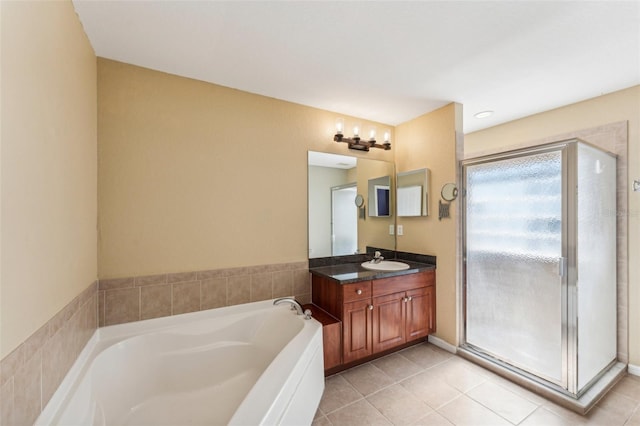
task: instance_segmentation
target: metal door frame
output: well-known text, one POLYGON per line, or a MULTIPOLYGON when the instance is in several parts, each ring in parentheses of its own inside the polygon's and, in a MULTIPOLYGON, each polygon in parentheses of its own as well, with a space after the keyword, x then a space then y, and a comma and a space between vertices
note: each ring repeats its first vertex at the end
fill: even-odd
POLYGON ((576 182, 576 173, 568 173, 571 169, 575 170, 576 157, 571 155, 575 148, 576 139, 532 147, 465 160, 460 163, 463 193, 461 222, 462 230, 462 335, 462 347, 486 359, 534 380, 562 391, 574 394, 577 380, 576 370, 577 334, 577 324, 575 291, 576 277, 575 262, 575 239, 570 243, 576 232, 575 221, 567 221, 568 216, 575 215, 575 207, 576 191, 569 191, 569 188, 575 188, 576 182), (562 206, 562 220, 561 257, 565 258, 568 268, 561 281, 561 382, 557 382, 531 373, 497 358, 493 355, 487 353, 467 342, 467 219, 466 215, 467 207, 466 187, 467 183, 467 166, 498 161, 555 151, 561 151, 562 206))

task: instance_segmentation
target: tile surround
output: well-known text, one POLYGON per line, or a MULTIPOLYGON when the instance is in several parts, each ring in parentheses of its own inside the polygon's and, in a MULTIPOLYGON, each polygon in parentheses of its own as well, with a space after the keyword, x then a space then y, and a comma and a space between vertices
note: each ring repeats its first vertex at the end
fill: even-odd
POLYGON ((102 280, 93 283, 0 362, 0 425, 26 425, 33 424, 52 396, 90 338, 98 327, 220 307, 283 296, 294 296, 303 303, 310 302, 310 282, 307 261, 302 262, 142 276, 102 280))
POLYGON ((245 267, 141 276, 100 280, 98 286, 98 313, 99 327, 134 321, 228 306, 286 296, 294 296, 302 303, 309 303, 311 290, 307 261, 290 263, 262 265, 245 267))
POLYGON ((55 391, 85 345, 97 328, 97 291, 98 285, 95 281, 85 289, 50 320, 28 338, 13 351, 0 361, 0 425, 32 425, 55 391))

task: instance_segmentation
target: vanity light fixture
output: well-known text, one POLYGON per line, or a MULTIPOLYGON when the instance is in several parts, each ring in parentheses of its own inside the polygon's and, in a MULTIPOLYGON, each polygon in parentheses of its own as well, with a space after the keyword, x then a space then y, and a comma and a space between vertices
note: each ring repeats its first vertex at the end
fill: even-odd
POLYGON ((362 151, 368 151, 372 148, 377 148, 387 150, 391 150, 390 137, 390 131, 384 131, 384 142, 381 144, 377 143, 376 138, 376 132, 375 127, 372 127, 369 132, 369 139, 361 139, 360 135, 361 131, 361 127, 359 125, 355 125, 353 129, 353 137, 344 137, 344 120, 340 118, 336 120, 336 133, 334 136, 334 142, 343 142, 348 144, 349 149, 352 149, 362 151))

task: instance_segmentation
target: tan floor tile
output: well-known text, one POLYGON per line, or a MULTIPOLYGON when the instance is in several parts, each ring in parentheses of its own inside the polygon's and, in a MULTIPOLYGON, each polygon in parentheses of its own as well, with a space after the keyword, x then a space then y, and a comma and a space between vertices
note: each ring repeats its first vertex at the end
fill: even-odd
POLYGON ((537 405, 494 383, 488 381, 468 391, 466 395, 513 423, 518 424, 537 409, 537 405))
POLYGON ((466 396, 462 395, 439 409, 438 412, 444 417, 457 426, 493 426, 510 425, 512 424, 487 408, 477 402, 466 396))
POLYGON ((638 403, 640 403, 640 378, 636 378, 632 376, 627 375, 620 380, 615 386, 614 391, 621 394, 625 395, 627 397, 632 399, 638 403))
POLYGON ((452 426, 452 423, 435 411, 432 412, 415 422, 413 425, 420 426, 452 426))
POLYGON ((638 406, 635 411, 625 424, 625 426, 640 426, 640 406, 638 406))
POLYGON ((495 373, 459 356, 453 356, 447 361, 451 363, 459 365, 467 369, 488 379, 492 380, 496 378, 500 378, 500 376, 495 373))
POLYGON ((421 401, 402 386, 398 385, 392 385, 365 398, 389 420, 396 425, 403 424, 411 424, 425 416, 425 414, 432 411, 430 407, 421 401))
POLYGON ((331 423, 336 426, 348 426, 391 425, 391 423, 377 410, 367 401, 363 399, 334 412, 327 416, 331 423))
POLYGON ((335 375, 326 379, 324 392, 320 404, 319 408, 325 415, 356 401, 363 398, 361 394, 353 388, 354 387, 341 376, 343 375, 335 375))
POLYGON ((426 343, 413 346, 398 353, 423 368, 430 368, 447 360, 453 356, 453 355, 446 352, 430 344, 426 343))
POLYGON ((539 407, 539 408, 526 418, 519 426, 572 426, 576 424, 571 421, 559 416, 555 414, 543 407, 539 407))
POLYGON ((628 418, 623 416, 619 413, 606 410, 597 406, 592 409, 589 412, 585 417, 586 421, 584 424, 596 426, 624 426, 627 419, 628 418))
POLYGON ((326 416, 322 415, 323 416, 317 417, 311 422, 312 426, 331 426, 331 423, 326 416))
POLYGON ((384 372, 395 381, 401 381, 422 371, 422 368, 398 353, 396 353, 384 357, 374 361, 371 363, 384 372))
POLYGON ((448 361, 431 368, 429 371, 446 383, 464 393, 483 383, 487 380, 485 377, 470 370, 457 362, 448 361))
POLYGON ((476 426, 487 425, 562 426, 567 425, 640 426, 640 403, 634 399, 640 397, 636 392, 640 379, 627 375, 588 415, 583 416, 556 404, 508 380, 456 356, 449 356, 438 348, 425 343, 354 368, 328 379, 321 407, 332 409, 331 413, 319 411, 316 424, 366 424, 390 421, 397 424, 476 426), (402 380, 410 366, 419 364, 432 366, 402 380), (436 410, 424 415, 425 406, 427 410, 436 410), (366 400, 359 399, 366 394, 366 400), (350 398, 357 398, 355 403, 350 398), (361 415, 353 413, 362 411, 361 415))
POLYGON ((586 424, 587 420, 585 417, 580 415, 575 412, 554 403, 550 401, 548 401, 542 406, 546 409, 563 418, 568 421, 572 422, 572 424, 581 425, 586 424))
POLYGON ((613 417, 627 419, 632 415, 638 406, 638 402, 622 394, 617 392, 617 387, 606 395, 598 402, 596 407, 607 411, 613 417))
POLYGON ((374 366, 373 364, 367 363, 343 372, 342 375, 355 389, 363 395, 366 396, 382 389, 394 383, 394 380, 392 379, 381 370, 374 366))
POLYGON ((530 391, 511 381, 505 378, 496 375, 488 380, 493 382, 522 397, 528 400, 537 405, 544 405, 547 401, 547 399, 530 391))
POLYGON ((436 377, 428 371, 426 371, 403 381, 399 383, 419 399, 426 403, 431 407, 436 409, 450 402, 461 395, 462 393, 436 377))

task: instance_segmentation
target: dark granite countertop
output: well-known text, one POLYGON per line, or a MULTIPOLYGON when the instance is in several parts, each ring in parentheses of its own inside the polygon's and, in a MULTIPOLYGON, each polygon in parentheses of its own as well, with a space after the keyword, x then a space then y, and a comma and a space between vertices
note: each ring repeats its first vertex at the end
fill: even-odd
POLYGON ((337 281, 341 284, 346 284, 364 281, 405 275, 435 269, 435 265, 409 261, 402 259, 386 259, 399 261, 407 264, 411 267, 405 270, 397 271, 378 271, 368 270, 362 267, 360 263, 348 263, 333 265, 308 268, 311 273, 337 281))

